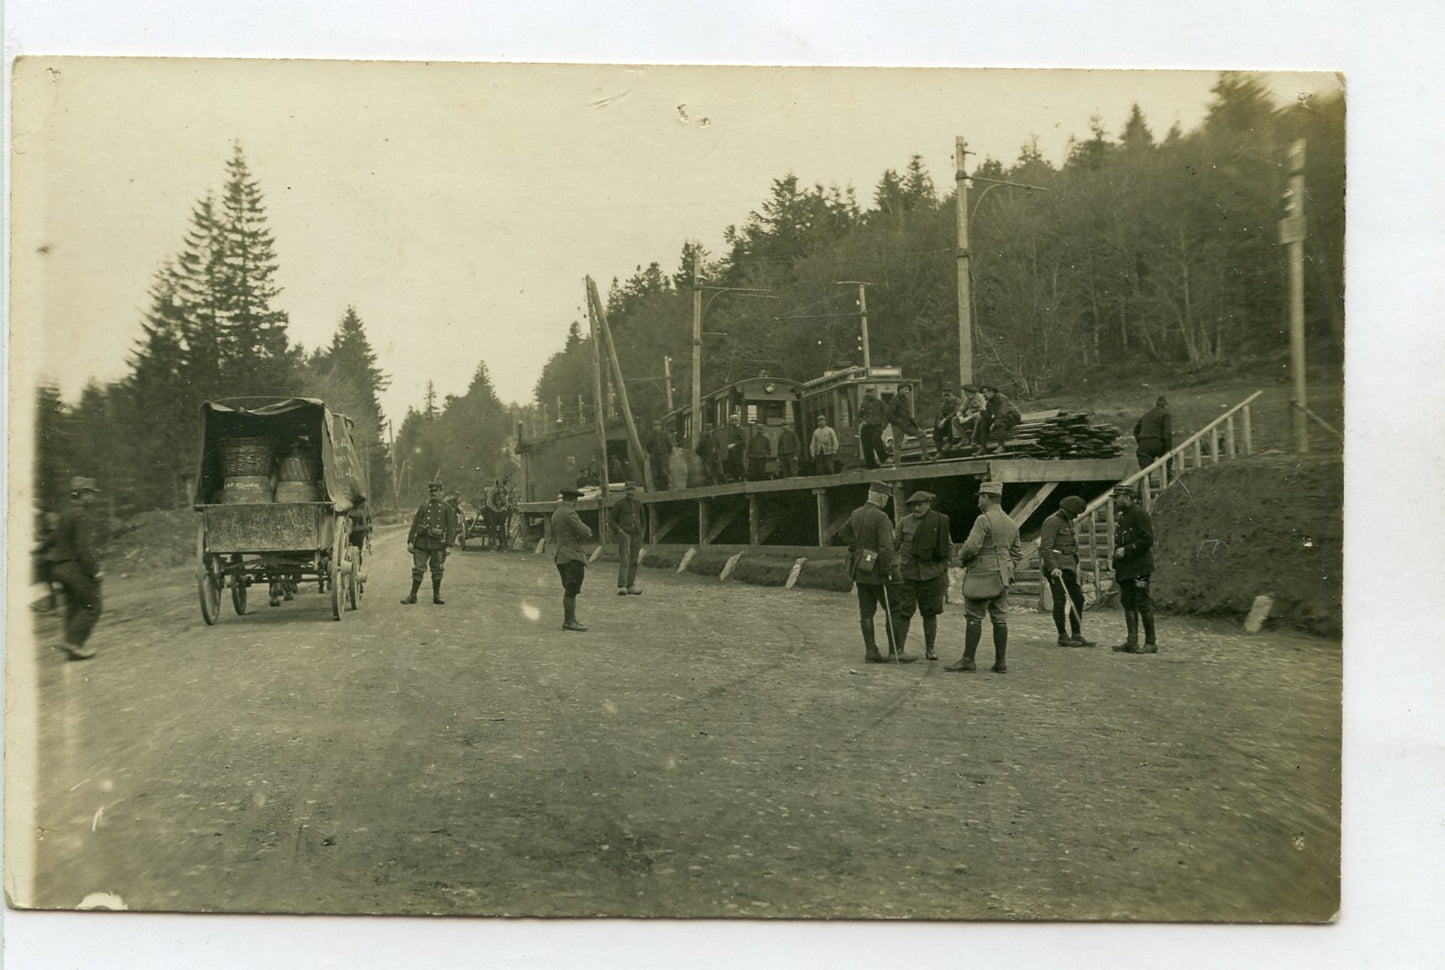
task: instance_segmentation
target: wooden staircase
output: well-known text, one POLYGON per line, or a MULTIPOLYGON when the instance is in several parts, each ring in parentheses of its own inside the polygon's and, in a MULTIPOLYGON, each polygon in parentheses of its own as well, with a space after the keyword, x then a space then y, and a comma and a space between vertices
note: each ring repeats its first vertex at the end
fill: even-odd
MULTIPOLYGON (((1119 485, 1137 487, 1144 510, 1152 510, 1154 499, 1185 471, 1254 454, 1251 405, 1263 392, 1257 391, 1187 438, 1153 463, 1124 479, 1091 501, 1075 521, 1080 553, 1080 583, 1089 602, 1102 602, 1115 590, 1112 565, 1115 528, 1112 490, 1119 485)), ((1027 541, 1014 588, 1019 594, 1038 594, 1040 609, 1048 609, 1049 588, 1042 575, 1038 551, 1038 539, 1027 541)))

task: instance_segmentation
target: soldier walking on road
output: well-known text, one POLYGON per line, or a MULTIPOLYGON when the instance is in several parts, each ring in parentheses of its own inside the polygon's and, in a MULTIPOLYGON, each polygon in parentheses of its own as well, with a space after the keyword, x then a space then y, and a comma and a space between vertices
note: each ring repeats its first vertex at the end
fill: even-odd
POLYGON ((1153 530, 1150 516, 1138 503, 1133 487, 1117 485, 1113 494, 1117 511, 1113 558, 1115 579, 1121 591, 1121 604, 1124 609, 1127 633, 1127 641, 1112 648, 1115 652, 1136 653, 1157 653, 1154 616, 1150 595, 1150 578, 1154 564, 1152 554, 1153 530), (1138 643, 1138 627, 1142 620, 1146 640, 1142 646, 1138 643))
POLYGON ((878 396, 875 388, 870 387, 865 390, 864 398, 860 407, 858 416, 859 422, 861 454, 868 469, 876 469, 881 466, 884 449, 882 434, 887 421, 887 409, 878 396))
POLYGON ((902 582, 890 589, 894 618, 894 630, 899 652, 903 651, 914 611, 921 613, 925 640, 925 660, 937 660, 936 645, 937 619, 943 610, 948 581, 947 571, 951 552, 950 527, 947 516, 930 508, 935 496, 930 492, 921 490, 913 493, 906 501, 908 513, 899 520, 897 528, 897 551, 902 582))
POLYGON ((892 617, 887 602, 886 584, 890 581, 897 583, 901 580, 896 561, 892 525, 883 507, 887 504, 892 489, 886 483, 874 482, 870 486, 867 502, 855 510, 838 535, 849 547, 848 568, 857 590, 861 628, 865 647, 865 663, 884 663, 895 656, 900 663, 913 663, 918 658, 904 655, 893 633, 892 617), (874 618, 879 604, 884 605, 884 619, 889 642, 889 658, 879 652, 876 642, 874 618))
POLYGON ((458 521, 456 511, 442 499, 443 486, 439 479, 428 483, 429 500, 417 509, 407 540, 407 552, 413 556, 412 583, 409 595, 400 601, 408 606, 417 602, 417 594, 424 575, 430 569, 433 591, 433 603, 442 606, 441 587, 447 550, 456 539, 458 531, 458 521))
POLYGON ((965 650, 961 660, 943 669, 954 672, 975 670, 975 654, 981 639, 983 617, 986 611, 992 623, 995 657, 992 671, 1006 674, 1007 622, 1007 593, 1022 555, 1017 526, 1001 508, 1002 484, 998 482, 984 482, 979 486, 978 501, 980 511, 960 552, 960 560, 966 571, 963 586, 966 623, 965 650))
POLYGON ((1057 645, 1064 647, 1093 647, 1095 643, 1084 638, 1081 629, 1081 616, 1084 604, 1083 592, 1078 579, 1079 556, 1073 520, 1085 510, 1086 502, 1078 496, 1067 496, 1060 502, 1059 509, 1045 520, 1041 528, 1039 549, 1044 575, 1050 585, 1053 617, 1058 636, 1057 645), (1068 607, 1069 601, 1074 605, 1072 611, 1068 607), (1065 621, 1066 613, 1068 617, 1068 630, 1065 621))
POLYGON ((829 426, 827 416, 820 414, 816 420, 817 427, 813 433, 810 444, 810 453, 813 463, 813 472, 818 475, 835 474, 838 470, 838 459, 839 443, 836 431, 829 426))
POLYGON ((1168 408, 1168 402, 1164 396, 1159 396, 1154 407, 1141 416, 1134 427, 1133 434, 1136 439, 1136 457, 1141 470, 1172 450, 1172 418, 1168 408))
POLYGON ((96 556, 91 508, 98 490, 93 479, 77 476, 70 480, 70 505, 60 517, 50 548, 51 577, 62 589, 66 605, 63 648, 72 660, 89 659, 95 655, 95 648, 87 645, 87 641, 102 611, 101 584, 103 577, 96 556))
POLYGON ((609 521, 616 530, 618 559, 617 595, 641 595, 642 591, 635 583, 645 528, 645 507, 637 497, 637 483, 627 482, 622 497, 609 508, 609 521))
POLYGON ((585 632, 587 628, 578 622, 576 614, 576 597, 580 594, 587 568, 587 551, 583 543, 592 537, 592 532, 582 521, 575 507, 581 492, 574 488, 563 488, 560 493, 561 501, 551 518, 551 534, 557 546, 554 558, 561 580, 564 592, 563 600, 564 612, 563 631, 585 632))

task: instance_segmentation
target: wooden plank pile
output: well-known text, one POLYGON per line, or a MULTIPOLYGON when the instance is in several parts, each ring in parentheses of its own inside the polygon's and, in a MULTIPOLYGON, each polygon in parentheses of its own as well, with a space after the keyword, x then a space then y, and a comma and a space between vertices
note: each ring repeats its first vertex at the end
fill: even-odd
MULTIPOLYGON (((1079 411, 1050 410, 1023 414, 1021 423, 1012 428, 1000 451, 990 453, 997 456, 1042 459, 1080 459, 1113 458, 1124 454, 1118 428, 1111 424, 1090 424, 1088 413, 1079 411)), ((946 451, 944 457, 951 458, 977 456, 969 444, 946 451)))

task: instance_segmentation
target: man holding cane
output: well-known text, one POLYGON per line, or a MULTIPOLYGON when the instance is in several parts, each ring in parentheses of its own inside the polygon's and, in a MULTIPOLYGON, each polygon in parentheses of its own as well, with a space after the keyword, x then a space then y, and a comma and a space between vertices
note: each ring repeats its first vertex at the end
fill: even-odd
POLYGON ((1083 594, 1078 578, 1079 557, 1073 521, 1086 507, 1085 500, 1076 496, 1068 496, 1060 501, 1059 509, 1043 521, 1040 536, 1040 553, 1044 573, 1050 585, 1054 618, 1060 647, 1093 647, 1095 643, 1084 638, 1081 633, 1083 594), (1066 631, 1065 618, 1067 613, 1071 634, 1066 631))

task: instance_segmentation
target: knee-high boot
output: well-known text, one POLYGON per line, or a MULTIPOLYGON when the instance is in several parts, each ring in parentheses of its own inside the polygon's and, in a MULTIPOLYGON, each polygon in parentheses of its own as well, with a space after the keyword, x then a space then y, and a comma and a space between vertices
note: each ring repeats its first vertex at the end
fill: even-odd
POLYGON ((878 650, 876 642, 874 620, 870 618, 864 619, 860 618, 860 626, 865 646, 865 662, 874 663, 884 663, 885 659, 878 650))
POLYGON ((401 603, 409 605, 417 603, 417 593, 422 582, 417 578, 413 578, 409 595, 401 600, 401 603))
POLYGON ((1154 616, 1152 609, 1148 612, 1140 614, 1145 636, 1144 644, 1141 652, 1150 653, 1157 653, 1158 649, 1156 641, 1154 616))
POLYGON ((1135 610, 1128 609, 1124 610, 1127 632, 1127 638, 1125 642, 1111 648, 1116 652, 1127 652, 1134 653, 1138 652, 1138 625, 1139 615, 1135 610))
POLYGON ((900 663, 911 663, 917 660, 916 656, 907 655, 904 651, 907 633, 911 622, 910 618, 894 616, 892 618, 894 643, 890 645, 889 657, 895 659, 900 663))
POLYGON ((433 591, 433 603, 442 606, 444 602, 440 595, 442 579, 434 577, 432 581, 433 591))
POLYGON ((994 624, 992 630, 994 643, 995 659, 992 671, 999 673, 1007 673, 1006 657, 1008 634, 1008 626, 1001 624, 994 624))
POLYGON ((563 601, 564 609, 564 617, 563 630, 585 632, 586 628, 578 622, 576 615, 576 597, 571 595, 564 595, 563 601))
POLYGON ((948 671, 972 671, 976 670, 975 657, 977 648, 981 639, 981 621, 969 620, 966 625, 965 652, 958 662, 943 668, 948 671))
POLYGON ((925 639, 925 659, 930 660, 937 660, 936 647, 937 615, 923 615, 922 621, 925 639))

